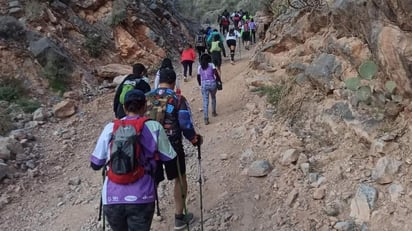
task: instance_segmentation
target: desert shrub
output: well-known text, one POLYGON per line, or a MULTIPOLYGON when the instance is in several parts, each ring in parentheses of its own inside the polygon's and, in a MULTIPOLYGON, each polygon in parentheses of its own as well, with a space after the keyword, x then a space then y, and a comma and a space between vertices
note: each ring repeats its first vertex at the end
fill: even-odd
POLYGON ((10 40, 20 41, 24 39, 25 39, 25 29, 22 23, 20 22, 15 18, 11 16, 0 16, 0 37, 1 39, 10 40))
POLYGON ((52 53, 48 55, 48 56, 46 65, 43 68, 42 73, 45 78, 48 79, 51 88, 56 91, 64 92, 68 87, 69 81, 70 83, 71 68, 71 64, 63 57, 52 53))
POLYGON ((6 109, 2 108, 0 108, 0 135, 3 136, 5 135, 13 129, 14 129, 14 126, 11 119, 9 114, 6 109))
POLYGON ((31 113, 35 111, 36 109, 40 107, 40 103, 28 97, 27 91, 24 87, 22 81, 18 79, 7 77, 3 77, 2 79, 1 77, 0 88, 0 101, 4 101, 11 102, 15 103, 20 106, 23 111, 27 113, 31 113))
POLYGON ((252 91, 257 93, 262 96, 266 96, 267 102, 271 104, 276 106, 280 102, 284 95, 284 86, 280 85, 275 85, 271 86, 263 85, 265 86, 258 87, 252 90, 252 91))
POLYGON ((127 2, 124 1, 126 0, 115 0, 113 3, 111 21, 111 25, 114 26, 118 25, 126 20, 127 16, 127 2))
POLYGON ((25 113, 32 113, 40 107, 41 105, 38 101, 24 97, 25 98, 21 98, 17 100, 16 99, 16 104, 18 104, 22 109, 25 113))
POLYGON ((20 98, 25 95, 25 89, 21 81, 17 79, 8 77, 2 77, 0 82, 0 101, 5 101, 12 102, 19 99, 20 98))
POLYGON ((100 35, 96 33, 91 33, 86 35, 86 41, 84 45, 88 52, 90 56, 94 57, 95 58, 99 57, 101 55, 103 46, 103 41, 101 35, 100 35))

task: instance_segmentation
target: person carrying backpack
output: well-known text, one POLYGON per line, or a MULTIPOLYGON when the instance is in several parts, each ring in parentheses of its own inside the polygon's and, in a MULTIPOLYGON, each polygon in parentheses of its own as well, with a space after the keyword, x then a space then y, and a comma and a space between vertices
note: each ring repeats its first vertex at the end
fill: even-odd
POLYGON ((241 21, 241 17, 239 13, 240 12, 235 12, 232 18, 234 25, 236 30, 238 30, 239 22, 241 21))
POLYGON ((224 43, 224 37, 219 33, 217 29, 213 29, 211 33, 208 36, 206 41, 207 49, 210 55, 210 49, 215 36, 218 35, 219 35, 219 39, 222 44, 224 43))
MULTIPOLYGON (((159 69, 156 73, 154 83, 154 89, 158 88, 159 86, 160 71, 163 69, 169 69, 173 70, 174 68, 171 59, 167 58, 164 58, 161 63, 161 65, 159 69)), ((176 79, 175 90, 178 95, 182 94, 181 93, 180 84, 179 78, 176 79)))
POLYGON ((245 45, 245 49, 248 50, 249 50, 250 40, 250 35, 249 22, 248 20, 244 22, 241 28, 242 29, 241 31, 243 44, 245 45))
POLYGON ((239 39, 241 36, 239 32, 233 28, 231 28, 227 34, 226 36, 226 40, 227 46, 228 46, 230 50, 230 54, 231 64, 234 64, 234 59, 236 47, 236 42, 238 37, 239 39))
POLYGON ((211 56, 208 54, 203 54, 201 58, 200 65, 198 68, 197 80, 199 85, 201 88, 203 103, 204 121, 205 125, 209 124, 208 108, 209 106, 209 95, 211 96, 212 116, 217 116, 216 107, 216 94, 218 89, 217 84, 221 85, 221 81, 220 76, 215 66, 212 62, 211 56))
POLYGON ((221 69, 220 69, 222 62, 222 54, 223 52, 223 56, 226 57, 226 54, 223 42, 221 42, 221 38, 220 34, 216 34, 215 33, 213 42, 211 43, 211 47, 209 51, 209 52, 211 55, 212 61, 213 63, 217 68, 220 74, 221 69))
POLYGON ((253 18, 251 19, 250 20, 249 24, 249 28, 251 32, 250 34, 251 38, 251 40, 250 38, 252 44, 256 43, 256 23, 255 23, 253 18))
POLYGON ((146 94, 148 101, 148 117, 158 121, 162 124, 165 129, 170 142, 177 154, 177 163, 173 166, 167 166, 166 171, 169 179, 175 179, 174 191, 175 209, 175 230, 180 230, 185 228, 194 218, 192 213, 187 212, 186 206, 187 190, 186 168, 185 155, 183 144, 183 136, 195 146, 200 146, 203 141, 203 137, 195 132, 190 109, 187 99, 182 95, 177 95, 173 90, 175 86, 176 76, 175 70, 167 69, 160 70, 159 88, 153 90, 146 94))
POLYGON ((205 36, 206 38, 206 34, 204 30, 205 29, 200 29, 198 33, 197 35, 196 33, 195 43, 195 47, 198 54, 199 59, 200 61, 200 57, 204 52, 205 54, 206 46, 206 41, 205 36))
POLYGON ((225 16, 222 16, 221 22, 222 28, 221 32, 224 34, 225 34, 229 31, 229 27, 230 23, 229 18, 225 16))
POLYGON ((90 158, 90 165, 93 170, 99 170, 103 168, 107 171, 105 175, 102 191, 102 196, 103 212, 112 230, 117 231, 132 230, 149 231, 154 213, 155 209, 155 201, 157 197, 156 188, 154 173, 159 168, 163 166, 157 166, 157 158, 166 163, 166 172, 170 172, 169 166, 173 166, 177 159, 176 153, 172 147, 161 124, 155 121, 143 116, 146 111, 146 97, 142 91, 134 89, 126 93, 124 107, 126 114, 124 118, 115 120, 106 125, 100 135, 90 158))
POLYGON ((151 89, 149 82, 146 76, 147 75, 147 71, 144 65, 140 63, 132 65, 133 70, 133 74, 127 76, 121 83, 118 87, 115 94, 113 104, 113 110, 115 114, 115 118, 119 119, 124 117, 126 115, 124 111, 123 106, 125 98, 126 93, 131 90, 136 89, 142 90, 145 93, 150 91, 151 89))
POLYGON ((184 80, 186 83, 187 79, 187 74, 189 74, 189 77, 192 78, 192 66, 196 58, 196 54, 191 44, 187 43, 186 46, 186 48, 182 51, 181 58, 181 63, 183 67, 183 72, 184 80))

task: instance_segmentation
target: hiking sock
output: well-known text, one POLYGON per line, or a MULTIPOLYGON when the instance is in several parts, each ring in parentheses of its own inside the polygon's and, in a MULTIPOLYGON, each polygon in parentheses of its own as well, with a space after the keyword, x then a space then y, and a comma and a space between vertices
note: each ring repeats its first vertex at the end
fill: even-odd
POLYGON ((235 52, 236 51, 232 50, 230 52, 231 61, 234 61, 235 52))

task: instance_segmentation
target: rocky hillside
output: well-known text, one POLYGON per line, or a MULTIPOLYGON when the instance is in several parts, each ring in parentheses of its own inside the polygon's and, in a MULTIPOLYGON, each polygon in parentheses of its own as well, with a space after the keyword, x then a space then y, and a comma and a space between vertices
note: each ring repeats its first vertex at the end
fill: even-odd
MULTIPOLYGON (((410 1, 377 0, 367 1, 291 1, 293 6, 288 6, 271 23, 250 64, 252 69, 249 73, 248 84, 251 90, 266 96, 271 106, 265 109, 272 119, 263 118, 255 119, 249 128, 252 136, 271 152, 266 155, 278 169, 279 180, 287 180, 272 187, 283 192, 276 198, 287 203, 276 203, 277 211, 273 216, 280 230, 328 230, 332 227, 338 230, 410 230, 412 223, 406 217, 411 213, 412 187, 410 179, 412 128, 412 105, 411 101, 412 79, 412 18, 410 1), (268 143, 264 140, 278 136, 277 140, 288 139, 281 142, 268 143), (300 221, 303 215, 308 221, 300 221)), ((273 10, 284 6, 280 1, 273 1, 273 10)))
POLYGON ((131 64, 141 62, 151 71, 155 70, 166 56, 178 61, 180 54, 180 50, 185 41, 191 41, 192 36, 188 26, 190 22, 181 16, 175 9, 171 1, 154 2, 150 1, 128 1, 124 0, 106 1, 46 1, 0 0, 0 68, 2 72, 0 80, 0 135, 6 135, 0 139, 0 179, 7 176, 12 177, 13 172, 33 168, 37 165, 27 163, 36 163, 37 153, 27 157, 35 148, 34 137, 30 133, 31 129, 47 122, 56 122, 80 112, 81 105, 108 91, 108 88, 113 88, 113 78, 131 73, 131 64))
MULTIPOLYGON (((314 1, 298 0, 284 1, 265 1, 266 12, 258 12, 255 17, 259 25, 259 43, 255 45, 250 63, 247 59, 252 51, 240 54, 236 65, 224 63, 224 88, 218 99, 219 115, 207 126, 199 125, 205 137, 204 173, 205 177, 204 197, 206 230, 363 230, 412 230, 412 185, 410 179, 412 160, 412 102, 412 5, 409 0, 320 0, 314 1)), ((0 132, 7 135, 0 138, 0 176, 1 180, 0 203, 1 210, 0 228, 15 229, 97 230, 96 215, 101 179, 93 174, 85 162, 103 124, 111 119, 112 79, 130 72, 129 64, 138 61, 153 69, 164 56, 176 54, 182 41, 190 37, 186 21, 176 12, 181 6, 165 1, 100 1, 0 1, 0 51, 0 65, 3 71, 0 96, 7 100, 1 102, 0 132), (52 90, 67 90, 65 94, 56 93, 52 90)), ((194 80, 182 86, 194 108, 200 108, 199 91, 194 80)), ((173 213, 169 182, 160 192, 167 195, 162 202, 167 214, 173 213)), ((153 224, 156 230, 166 230, 173 225, 171 219, 153 224)), ((188 207, 197 208, 197 187, 193 187, 188 207)), ((202 121, 202 111, 194 109, 196 121, 202 121)), ((196 163, 191 158, 190 169, 195 173, 196 163)), ((229 1, 222 1, 222 7, 230 7, 229 1)))

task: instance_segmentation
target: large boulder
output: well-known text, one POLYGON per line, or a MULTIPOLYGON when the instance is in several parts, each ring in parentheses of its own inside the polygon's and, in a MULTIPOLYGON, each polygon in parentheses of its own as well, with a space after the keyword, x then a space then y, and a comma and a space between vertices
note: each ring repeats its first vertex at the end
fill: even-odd
POLYGON ((341 66, 339 61, 337 61, 336 56, 331 54, 323 53, 313 61, 311 65, 308 66, 305 71, 305 74, 308 78, 317 88, 322 89, 327 92, 329 92, 334 89, 334 77, 340 75, 341 70, 341 66))
POLYGON ((60 102, 53 107, 53 112, 55 117, 60 118, 64 118, 69 117, 76 113, 76 106, 74 101, 70 100, 65 100, 60 102))
POLYGON ((116 77, 116 76, 123 75, 131 74, 132 72, 132 68, 130 65, 116 64, 107 64, 109 65, 100 66, 95 69, 97 76, 103 78, 107 78, 112 79, 116 77))

